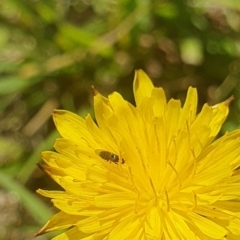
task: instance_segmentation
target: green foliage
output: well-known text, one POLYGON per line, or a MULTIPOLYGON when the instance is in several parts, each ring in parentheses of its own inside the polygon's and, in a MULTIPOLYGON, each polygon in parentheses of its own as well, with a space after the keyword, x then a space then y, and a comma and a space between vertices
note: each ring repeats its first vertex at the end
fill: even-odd
MULTIPOLYGON (((213 104, 224 100, 233 94, 236 100, 231 107, 230 116, 224 127, 224 131, 239 127, 239 105, 240 41, 240 6, 237 0, 179 1, 124 0, 120 1, 100 0, 94 1, 66 0, 46 0, 36 1, 2 0, 0 4, 0 110, 1 114, 0 137, 1 152, 0 159, 0 180, 3 197, 12 191, 19 196, 18 205, 23 206, 26 217, 19 216, 20 210, 15 213, 20 222, 5 222, 4 228, 17 229, 24 237, 31 236, 42 224, 42 220, 47 218, 48 213, 45 204, 37 202, 34 209, 34 191, 39 187, 51 189, 52 181, 44 176, 34 165, 40 161, 40 152, 45 149, 50 150, 56 136, 50 114, 54 108, 62 108, 77 112, 83 116, 91 109, 92 100, 90 86, 94 85, 102 94, 109 94, 116 89, 129 100, 133 100, 132 85, 134 70, 141 68, 147 72, 157 86, 163 86, 170 96, 183 99, 189 85, 197 87, 199 92, 200 107, 205 102, 213 104), (32 230, 32 219, 36 225, 32 230)), ((12 231, 7 231, 6 235, 0 237, 4 239, 17 239, 11 236, 12 231)))

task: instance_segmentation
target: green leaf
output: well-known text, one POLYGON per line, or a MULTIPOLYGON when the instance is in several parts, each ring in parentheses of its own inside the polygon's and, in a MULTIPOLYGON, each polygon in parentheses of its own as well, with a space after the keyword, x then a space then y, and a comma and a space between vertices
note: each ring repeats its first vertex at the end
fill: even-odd
POLYGON ((180 44, 181 55, 182 61, 186 63, 186 64, 199 65, 202 63, 203 59, 203 54, 202 45, 201 41, 197 38, 187 38, 183 40, 182 41, 180 44))
POLYGON ((0 95, 2 95, 14 93, 23 91, 23 90, 32 85, 36 81, 23 79, 18 76, 12 76, 10 77, 0 77, 0 95))

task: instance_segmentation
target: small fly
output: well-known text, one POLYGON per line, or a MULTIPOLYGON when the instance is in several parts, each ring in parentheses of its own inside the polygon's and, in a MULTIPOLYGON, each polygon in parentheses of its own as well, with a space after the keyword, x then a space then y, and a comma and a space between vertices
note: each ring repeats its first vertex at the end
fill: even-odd
POLYGON ((112 162, 116 164, 124 164, 125 162, 126 161, 122 158, 121 158, 117 155, 108 151, 98 149, 94 151, 96 152, 95 153, 103 159, 107 161, 112 162))

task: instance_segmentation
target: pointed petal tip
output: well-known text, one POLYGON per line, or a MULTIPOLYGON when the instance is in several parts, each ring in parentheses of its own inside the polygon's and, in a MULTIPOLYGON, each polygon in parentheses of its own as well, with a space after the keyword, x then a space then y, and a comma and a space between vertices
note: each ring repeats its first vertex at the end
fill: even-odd
POLYGON ((99 94, 99 92, 95 89, 94 85, 91 85, 91 92, 93 96, 95 96, 99 94))
POLYGON ((66 112, 66 110, 58 109, 54 109, 52 113, 52 115, 53 117, 57 115, 64 115, 66 112))
POLYGON ((40 170, 44 171, 44 168, 42 164, 38 163, 36 164, 40 170))
POLYGON ((34 234, 34 237, 36 237, 44 234, 48 232, 46 228, 46 227, 49 223, 51 221, 48 221, 38 232, 34 234))
POLYGON ((135 74, 141 73, 146 74, 142 69, 136 69, 135 72, 135 74))
POLYGON ((49 171, 50 167, 49 166, 38 163, 37 164, 37 165, 39 168, 41 170, 46 174, 52 178, 52 176, 50 172, 49 171))
POLYGON ((219 103, 212 106, 213 109, 218 108, 220 106, 225 107, 223 108, 228 108, 231 102, 235 99, 233 95, 231 96, 227 99, 224 101, 219 103))
POLYGON ((60 110, 58 109, 54 109, 53 112, 53 114, 58 114, 60 110))
POLYGON ((226 100, 224 102, 226 106, 229 106, 231 102, 235 99, 233 95, 231 96, 226 100))
POLYGON ((153 89, 154 88, 153 84, 151 80, 148 76, 144 71, 140 69, 141 70, 135 70, 135 72, 133 84, 133 88, 135 100, 137 105, 141 105, 140 104, 145 97, 150 97, 153 89))
POLYGON ((144 78, 144 77, 149 79, 151 81, 148 76, 145 72, 146 71, 144 71, 141 69, 137 69, 136 71, 135 69, 134 80, 140 77, 140 78, 144 78))
POLYGON ((45 233, 40 231, 36 233, 35 232, 34 237, 35 237, 39 236, 45 233))

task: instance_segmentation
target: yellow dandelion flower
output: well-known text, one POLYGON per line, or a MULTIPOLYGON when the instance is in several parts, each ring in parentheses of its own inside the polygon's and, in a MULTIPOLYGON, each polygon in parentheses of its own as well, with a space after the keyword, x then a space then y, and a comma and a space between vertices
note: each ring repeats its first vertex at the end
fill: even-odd
POLYGON ((59 210, 36 235, 56 230, 66 230, 61 234, 57 236, 53 240, 98 240, 102 239, 115 240, 171 240, 183 239, 190 240, 230 239, 235 240, 240 239, 240 175, 239 171, 240 161, 240 131, 238 130, 226 134, 217 140, 213 140, 218 133, 228 113, 228 106, 231 99, 214 106, 204 105, 200 113, 196 114, 197 104, 197 94, 196 89, 190 87, 183 107, 179 100, 170 99, 167 103, 163 89, 154 87, 151 81, 143 71, 139 70, 135 73, 134 86, 134 92, 136 107, 125 101, 119 93, 115 92, 106 98, 96 92, 94 99, 94 106, 97 125, 89 115, 84 119, 68 111, 56 110, 53 114, 54 121, 58 130, 62 137, 56 141, 55 146, 56 152, 43 152, 42 157, 46 164, 40 167, 62 187, 63 191, 53 191, 37 190, 41 195, 51 198, 54 205, 59 210))

